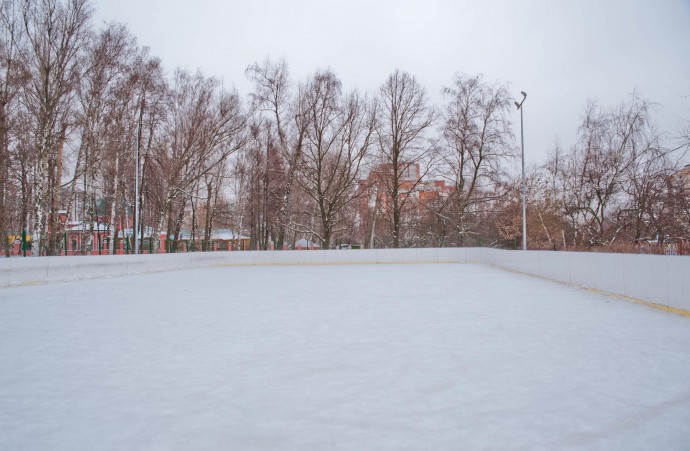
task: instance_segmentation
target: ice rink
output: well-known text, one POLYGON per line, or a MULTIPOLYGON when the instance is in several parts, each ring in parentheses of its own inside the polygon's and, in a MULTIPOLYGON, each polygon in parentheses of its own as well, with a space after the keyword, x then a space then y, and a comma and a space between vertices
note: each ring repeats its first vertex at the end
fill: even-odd
POLYGON ((690 319, 627 301, 483 265, 461 264, 423 265, 278 266, 213 268, 0 289, 0 449, 5 450, 455 450, 690 450, 690 319))

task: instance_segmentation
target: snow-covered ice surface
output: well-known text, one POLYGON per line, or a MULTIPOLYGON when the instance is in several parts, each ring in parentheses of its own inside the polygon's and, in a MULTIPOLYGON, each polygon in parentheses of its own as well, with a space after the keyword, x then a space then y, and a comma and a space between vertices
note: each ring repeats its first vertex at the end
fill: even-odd
POLYGON ((0 289, 0 450, 527 450, 690 450, 690 319, 610 297, 486 266, 454 264, 450 265, 388 265, 244 267, 213 268, 15 288, 0 289))

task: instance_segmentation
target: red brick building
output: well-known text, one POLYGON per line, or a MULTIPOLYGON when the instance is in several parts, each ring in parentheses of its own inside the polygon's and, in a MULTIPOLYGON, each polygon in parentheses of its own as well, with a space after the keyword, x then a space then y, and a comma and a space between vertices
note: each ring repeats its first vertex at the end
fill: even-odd
MULTIPOLYGON (((362 195, 359 199, 357 210, 360 237, 362 237, 366 247, 370 247, 373 237, 385 235, 391 226, 386 219, 391 217, 392 205, 391 195, 392 191, 393 165, 389 164, 381 164, 371 171, 368 177, 360 182, 360 188, 362 195)), ((403 214, 410 222, 414 219, 420 219, 429 214, 429 208, 433 203, 445 200, 455 187, 446 185, 445 180, 423 180, 419 163, 400 163, 399 194, 406 202, 403 214)))

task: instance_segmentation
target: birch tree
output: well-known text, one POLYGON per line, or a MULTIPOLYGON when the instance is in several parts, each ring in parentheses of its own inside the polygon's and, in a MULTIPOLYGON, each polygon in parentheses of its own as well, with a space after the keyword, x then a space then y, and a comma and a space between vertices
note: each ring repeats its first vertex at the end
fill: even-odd
POLYGON ((66 206, 69 215, 75 209, 82 221, 82 243, 93 234, 93 224, 99 210, 106 209, 109 204, 110 253, 113 253, 117 236, 118 226, 115 221, 124 208, 125 171, 130 167, 129 160, 134 146, 133 137, 135 109, 135 83, 132 79, 132 70, 137 48, 134 39, 123 25, 111 24, 96 35, 87 48, 83 62, 84 70, 77 89, 80 111, 76 121, 81 129, 80 140, 72 179, 65 184, 70 188, 66 206), (73 204, 78 197, 81 205, 73 204), (79 196, 75 195, 78 188, 81 192, 79 196))
POLYGON ((33 171, 33 224, 32 255, 40 255, 44 250, 52 253, 56 250, 45 245, 46 232, 52 232, 54 241, 57 218, 55 212, 56 198, 61 182, 64 144, 71 122, 73 110, 73 95, 80 73, 81 52, 90 35, 91 8, 86 0, 70 0, 64 3, 58 0, 29 0, 21 4, 22 16, 27 45, 22 62, 30 74, 30 80, 22 94, 22 101, 31 119, 31 132, 33 140, 33 151, 36 156, 33 171))

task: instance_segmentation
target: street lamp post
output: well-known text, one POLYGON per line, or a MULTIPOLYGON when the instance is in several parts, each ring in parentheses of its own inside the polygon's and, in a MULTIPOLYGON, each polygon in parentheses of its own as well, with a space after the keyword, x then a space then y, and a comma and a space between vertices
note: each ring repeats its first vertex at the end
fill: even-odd
POLYGON ((527 250, 526 238, 527 234, 526 229, 526 194, 525 173, 524 140, 523 117, 523 110, 522 106, 527 96, 526 92, 521 91, 523 98, 519 104, 516 100, 515 105, 520 112, 521 132, 521 142, 522 178, 522 245, 523 251, 527 250))
POLYGON ((137 127, 135 149, 135 201, 134 224, 133 232, 134 246, 134 254, 137 255, 139 254, 139 243, 138 239, 139 217, 139 142, 141 130, 140 131, 141 126, 140 121, 137 121, 137 127))

